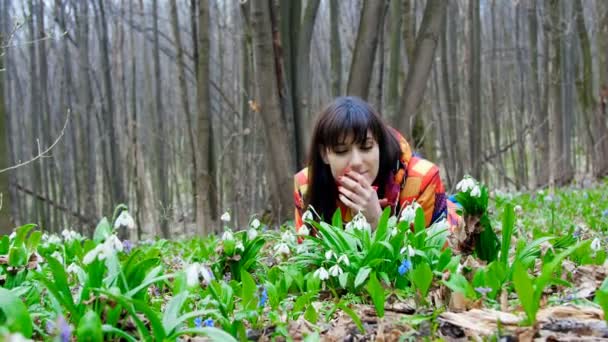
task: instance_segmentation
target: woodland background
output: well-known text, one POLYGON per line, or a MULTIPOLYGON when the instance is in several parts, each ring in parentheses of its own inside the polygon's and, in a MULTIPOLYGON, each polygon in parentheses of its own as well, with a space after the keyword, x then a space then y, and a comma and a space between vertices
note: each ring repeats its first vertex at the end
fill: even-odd
POLYGON ((394 127, 403 132, 424 157, 439 164, 448 190, 465 174, 471 174, 493 188, 527 190, 577 183, 585 185, 608 174, 608 135, 606 101, 608 94, 608 0, 245 0, 0 0, 0 194, 0 233, 8 233, 16 225, 36 221, 46 230, 58 232, 69 227, 90 235, 100 216, 111 215, 115 204, 126 203, 138 224, 131 238, 174 237, 218 231, 220 214, 229 211, 237 225, 246 224, 252 215, 276 222, 291 218, 293 205, 293 173, 304 165, 307 140, 316 113, 336 95, 357 95, 371 102, 394 127))

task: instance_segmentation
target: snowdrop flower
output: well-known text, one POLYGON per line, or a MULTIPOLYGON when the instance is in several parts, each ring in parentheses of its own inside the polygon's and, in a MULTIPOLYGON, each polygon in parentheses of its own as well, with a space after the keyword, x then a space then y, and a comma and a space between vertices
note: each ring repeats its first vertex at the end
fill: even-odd
POLYGON ((364 215, 360 212, 355 215, 351 221, 351 222, 347 223, 346 228, 348 230, 354 230, 352 229, 361 230, 371 230, 371 226, 367 221, 367 220, 364 215))
POLYGON ((226 222, 227 222, 231 221, 231 217, 229 212, 224 212, 221 217, 221 221, 226 222))
POLYGON ((481 195, 481 190, 479 186, 476 186, 471 190, 470 195, 473 197, 480 197, 481 195))
POLYGON ((224 241, 229 241, 234 240, 234 237, 231 231, 228 230, 224 232, 221 239, 224 241))
POLYGON ((261 224, 259 220, 256 218, 251 222, 250 226, 255 229, 258 229, 259 228, 261 224))
POLYGON ((344 254, 340 256, 337 261, 338 263, 342 263, 346 266, 349 266, 350 264, 350 262, 347 255, 345 254, 344 254))
POLYGON ((314 272, 313 275, 323 281, 324 280, 329 279, 329 274, 327 270, 323 267, 321 267, 314 272))
POLYGON ((248 240, 254 240, 258 235, 258 233, 256 229, 254 228, 252 228, 248 230, 247 234, 248 240))
POLYGON ((388 221, 387 226, 390 227, 395 227, 397 224, 397 217, 395 216, 391 216, 388 221))
POLYGON ((124 227, 128 229, 128 230, 132 230, 136 228, 135 222, 133 218, 129 213, 128 210, 123 210, 118 217, 114 223, 114 229, 118 229, 122 227, 124 227))
POLYGON ((334 257, 335 257, 335 253, 332 253, 334 252, 330 250, 326 252, 325 255, 326 260, 331 260, 333 256, 334 257))
POLYGON ((596 252, 600 250, 601 248, 601 243, 600 239, 596 237, 592 242, 591 245, 591 249, 596 252))
POLYGON ((119 252, 123 251, 123 245, 116 235, 110 235, 104 242, 98 245, 92 250, 87 253, 83 259, 83 264, 88 264, 92 263, 96 259, 103 260, 119 252))
POLYGON ((60 263, 63 264, 63 258, 62 254, 57 251, 56 251, 50 255, 60 263))
POLYGON ((244 246, 242 242, 243 241, 238 241, 235 246, 235 250, 245 251, 244 250, 244 246))
POLYGON ((198 271, 200 264, 195 262, 187 267, 185 271, 186 275, 186 283, 188 287, 192 287, 198 284, 199 282, 199 271, 198 271))
POLYGON ((520 214, 523 212, 523 209, 521 205, 516 205, 514 208, 515 213, 520 214))
POLYGON ((9 240, 13 240, 16 236, 16 232, 14 230, 9 236, 9 240))
POLYGON ((402 210, 399 221, 405 221, 409 223, 413 222, 414 221, 417 209, 422 207, 416 202, 413 202, 402 210))
POLYGON ((460 274, 462 274, 462 272, 464 268, 465 267, 461 264, 459 264, 457 268, 457 272, 455 273, 460 274))
POLYGON ((329 274, 333 277, 337 277, 343 273, 343 271, 338 264, 336 264, 329 269, 329 274))
POLYGON ((308 247, 307 245, 303 243, 304 244, 298 244, 296 247, 296 253, 298 254, 307 253, 308 251, 308 247))
POLYGON ((470 190, 473 190, 477 185, 475 179, 467 175, 457 184, 456 189, 461 192, 466 192, 470 190))
POLYGON ((61 244, 62 242, 60 238, 55 234, 51 234, 53 235, 48 236, 48 238, 47 242, 50 244, 61 244))
POLYGON ((282 242, 275 246, 275 250, 276 254, 282 254, 286 256, 287 256, 290 254, 290 250, 288 245, 286 243, 282 242))
POLYGON ((306 236, 310 234, 310 230, 309 229, 306 225, 303 225, 298 229, 297 234, 297 235, 302 236, 306 236))
POLYGON ((281 236, 281 240, 286 243, 295 243, 295 236, 289 231, 285 231, 281 236))
POLYGON ((311 211, 309 210, 306 210, 302 216, 302 221, 304 222, 308 221, 312 221, 313 219, 313 215, 311 211))
POLYGON ((64 239, 64 241, 69 242, 73 240, 81 240, 82 238, 82 237, 79 233, 72 230, 63 229, 62 233, 61 233, 64 239))

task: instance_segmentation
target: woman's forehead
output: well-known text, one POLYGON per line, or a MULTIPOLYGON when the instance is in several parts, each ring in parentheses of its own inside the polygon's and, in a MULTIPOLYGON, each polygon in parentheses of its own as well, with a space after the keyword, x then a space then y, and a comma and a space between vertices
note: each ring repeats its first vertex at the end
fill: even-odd
POLYGON ((353 132, 347 132, 343 133, 338 137, 337 141, 337 145, 350 145, 356 142, 360 143, 364 141, 354 141, 357 140, 361 140, 362 137, 364 139, 363 140, 371 139, 375 140, 373 134, 371 130, 367 130, 365 137, 361 136, 361 137, 356 137, 356 134, 353 132))

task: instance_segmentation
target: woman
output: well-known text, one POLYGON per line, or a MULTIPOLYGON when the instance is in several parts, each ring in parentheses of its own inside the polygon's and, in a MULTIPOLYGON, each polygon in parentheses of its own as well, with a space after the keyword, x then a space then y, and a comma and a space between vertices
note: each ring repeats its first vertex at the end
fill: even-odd
MULTIPOLYGON (((437 166, 428 161, 413 155, 407 141, 395 130, 386 125, 370 104, 356 97, 338 97, 320 113, 313 132, 310 146, 308 166, 295 175, 295 218, 297 231, 303 225, 302 214, 310 206, 326 221, 330 221, 335 211, 339 208, 344 222, 350 221, 356 213, 361 212, 374 229, 385 206, 391 206, 394 214, 415 201, 423 208, 427 226, 448 215, 446 196, 437 166)), ((450 225, 458 224, 458 219, 453 204, 449 202, 451 208, 449 220, 450 225)))

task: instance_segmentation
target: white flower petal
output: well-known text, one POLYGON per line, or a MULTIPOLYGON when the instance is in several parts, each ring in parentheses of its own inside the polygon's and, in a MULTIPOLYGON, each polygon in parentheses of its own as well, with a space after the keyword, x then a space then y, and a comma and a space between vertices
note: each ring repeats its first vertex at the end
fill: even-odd
POLYGON ((231 216, 229 212, 224 212, 226 213, 223 213, 220 219, 222 220, 220 221, 227 222, 231 221, 231 216))

